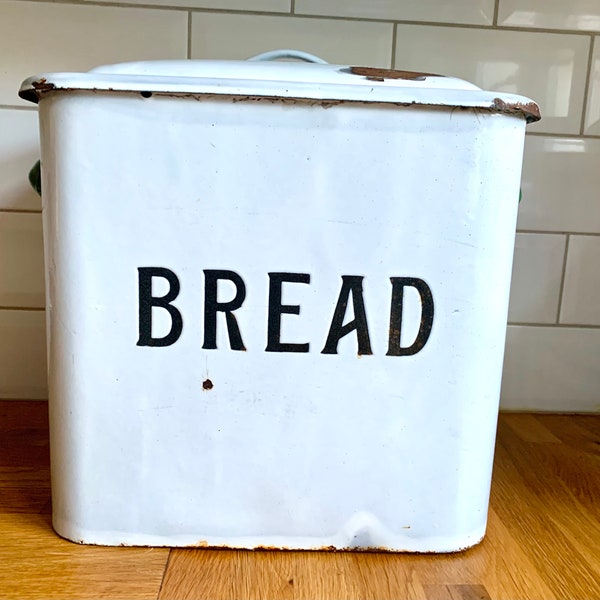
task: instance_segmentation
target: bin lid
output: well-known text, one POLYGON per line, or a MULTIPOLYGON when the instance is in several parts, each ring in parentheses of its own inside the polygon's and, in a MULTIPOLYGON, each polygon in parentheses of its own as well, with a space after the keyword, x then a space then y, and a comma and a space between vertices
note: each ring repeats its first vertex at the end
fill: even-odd
POLYGON ((20 97, 36 103, 48 93, 87 90, 113 93, 136 92, 143 94, 234 96, 244 98, 303 99, 325 104, 351 101, 412 105, 478 108, 500 113, 522 115, 528 123, 541 119, 538 105, 528 98, 513 94, 485 91, 461 79, 429 73, 348 65, 332 65, 305 53, 294 51, 273 51, 246 61, 220 60, 166 60, 122 63, 98 67, 86 73, 49 73, 27 78, 19 90, 20 97), (312 62, 295 62, 267 61, 273 56, 299 58, 312 62))

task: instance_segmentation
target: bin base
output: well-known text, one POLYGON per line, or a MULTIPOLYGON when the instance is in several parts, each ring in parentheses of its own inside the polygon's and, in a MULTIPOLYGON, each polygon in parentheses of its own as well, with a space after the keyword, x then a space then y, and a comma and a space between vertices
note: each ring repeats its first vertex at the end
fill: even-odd
POLYGON ((376 535, 366 529, 349 533, 347 528, 335 535, 324 537, 284 536, 251 536, 229 537, 180 534, 176 535, 159 535, 118 531, 91 531, 78 528, 58 519, 53 518, 53 526, 58 535, 74 543, 105 546, 180 547, 215 549, 329 551, 333 552, 342 551, 410 553, 451 553, 463 551, 480 543, 485 535, 485 525, 477 530, 458 535, 417 538, 404 534, 396 534, 379 530, 376 535))

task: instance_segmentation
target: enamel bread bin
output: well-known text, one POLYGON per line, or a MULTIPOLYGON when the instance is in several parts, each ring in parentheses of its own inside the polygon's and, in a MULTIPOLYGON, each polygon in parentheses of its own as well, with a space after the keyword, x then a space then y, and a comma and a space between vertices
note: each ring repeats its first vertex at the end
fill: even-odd
POLYGON ((41 123, 54 528, 62 537, 89 544, 453 552, 475 544, 485 536, 525 127, 540 117, 537 106, 526 98, 483 91, 464 81, 427 74, 349 66, 255 60, 247 61, 170 61, 114 65, 83 73, 46 74, 25 80, 20 95, 38 104, 41 123))

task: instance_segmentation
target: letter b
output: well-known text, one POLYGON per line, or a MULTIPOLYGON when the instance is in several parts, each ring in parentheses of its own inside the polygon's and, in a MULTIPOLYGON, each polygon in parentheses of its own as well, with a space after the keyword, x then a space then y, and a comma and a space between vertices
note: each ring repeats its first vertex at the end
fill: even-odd
POLYGON ((175 273, 164 267, 139 267, 138 271, 139 305, 139 337, 137 345, 158 347, 172 345, 178 340, 182 332, 183 322, 181 314, 178 309, 170 303, 178 297, 180 289, 180 283, 175 273), (171 317, 171 328, 168 334, 163 337, 152 337, 152 311, 153 307, 165 309, 171 317), (161 277, 167 280, 169 284, 169 291, 163 296, 156 297, 152 295, 152 277, 161 277))

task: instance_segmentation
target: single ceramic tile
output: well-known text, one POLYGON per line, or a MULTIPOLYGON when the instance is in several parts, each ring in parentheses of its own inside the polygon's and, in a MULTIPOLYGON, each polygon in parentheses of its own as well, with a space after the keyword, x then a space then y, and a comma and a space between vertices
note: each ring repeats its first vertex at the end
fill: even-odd
POLYGON ((223 14, 194 13, 192 23, 192 58, 203 58, 243 59, 262 52, 280 48, 292 48, 313 53, 330 62, 344 64, 361 64, 384 67, 390 67, 393 30, 392 24, 365 22, 291 17, 223 14))
POLYGON ((43 308, 45 303, 44 287, 43 237, 42 232, 41 213, 14 213, 0 212, 0 307, 12 307, 43 308))
POLYGON ((590 41, 587 36, 564 34, 510 31, 503 30, 404 25, 397 26, 395 66, 399 69, 429 72, 460 77, 488 90, 520 94, 535 100, 541 106, 542 120, 530 126, 528 130, 552 133, 579 133, 590 41))
POLYGON ((600 353, 600 329, 593 329, 558 327, 543 327, 509 326, 508 331, 503 374, 501 407, 505 409, 523 410, 592 412, 600 410, 600 369, 597 364, 600 353))
MULTIPOLYGON (((244 10, 245 11, 280 12, 288 13, 291 9, 291 0, 119 0, 120 3, 146 5, 160 5, 182 7, 187 7, 197 9, 244 10)), ((115 0, 86 0, 96 2, 112 2, 115 0)))
POLYGON ((45 316, 45 311, 34 311, 4 310, 0 309, 0 398, 21 399, 42 399, 47 398, 45 316))
POLYGON ((565 324, 600 325, 600 236, 572 235, 569 242, 560 322, 565 324))
POLYGON ((27 77, 45 72, 68 71, 85 71, 97 65, 118 62, 166 58, 185 58, 187 51, 187 14, 183 11, 154 10, 150 9, 106 7, 48 2, 0 1, 0 55, 11 58, 2 62, 0 84, 0 103, 5 105, 28 104, 18 98, 17 93, 21 83, 27 77))
POLYGON ((28 183, 28 173, 40 155, 37 111, 0 109, 0 209, 41 210, 41 199, 28 183))
POLYGON ((545 0, 541 2, 537 0, 499 0, 498 25, 551 29, 584 30, 600 30, 600 3, 596 0, 570 0, 566 2, 562 0, 545 0))
POLYGON ((591 135, 600 135, 600 36, 594 36, 594 47, 590 72, 589 88, 588 95, 586 112, 584 133, 591 135))
POLYGON ((556 323, 566 240, 566 236, 555 234, 518 234, 516 239, 512 278, 509 313, 509 321, 523 323, 556 323))
POLYGON ((597 198, 600 187, 600 140, 596 139, 547 137, 543 136, 526 136, 522 180, 522 201, 519 207, 518 228, 527 230, 560 231, 587 233, 600 233, 600 203, 597 198))
POLYGON ((363 18, 454 23, 467 24, 492 24, 494 11, 494 0, 459 0, 451 2, 444 0, 406 0, 402 2, 395 0, 376 0, 369 2, 362 0, 295 0, 295 12, 301 14, 308 14, 363 18))

